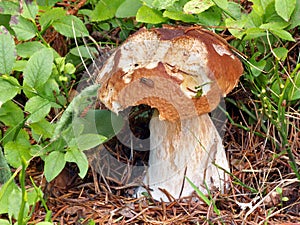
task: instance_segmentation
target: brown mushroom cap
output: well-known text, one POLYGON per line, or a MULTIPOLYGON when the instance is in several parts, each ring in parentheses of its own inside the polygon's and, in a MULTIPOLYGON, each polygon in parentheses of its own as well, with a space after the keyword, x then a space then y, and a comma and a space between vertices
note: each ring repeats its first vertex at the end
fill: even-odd
POLYGON ((123 110, 128 107, 142 104, 146 104, 154 108, 157 108, 160 113, 160 118, 173 121, 179 118, 185 118, 210 112, 219 104, 220 98, 224 96, 234 88, 243 71, 242 65, 238 58, 232 53, 226 41, 217 35, 207 30, 184 27, 172 27, 168 26, 163 28, 141 29, 126 40, 114 53, 107 61, 98 75, 97 82, 101 84, 99 91, 99 98, 107 107, 116 113, 123 110))

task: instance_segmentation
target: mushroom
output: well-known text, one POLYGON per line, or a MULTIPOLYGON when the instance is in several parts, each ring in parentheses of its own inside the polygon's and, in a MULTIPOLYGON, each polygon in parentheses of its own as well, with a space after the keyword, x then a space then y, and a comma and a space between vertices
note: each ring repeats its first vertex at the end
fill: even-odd
POLYGON ((117 113, 129 107, 144 104, 149 105, 156 110, 150 122, 150 146, 149 167, 143 182, 150 187, 152 198, 168 201, 167 197, 162 190, 166 190, 175 198, 190 195, 194 190, 189 183, 185 182, 185 177, 189 178, 202 192, 207 193, 207 188, 218 188, 222 193, 229 178, 225 171, 230 171, 224 148, 222 144, 222 140, 208 113, 217 107, 221 99, 234 88, 243 71, 242 65, 238 58, 232 53, 226 41, 214 33, 200 28, 163 26, 163 28, 155 28, 148 30, 143 28, 131 36, 114 52, 101 69, 97 77, 97 82, 101 84, 98 93, 98 97, 110 110, 117 113))

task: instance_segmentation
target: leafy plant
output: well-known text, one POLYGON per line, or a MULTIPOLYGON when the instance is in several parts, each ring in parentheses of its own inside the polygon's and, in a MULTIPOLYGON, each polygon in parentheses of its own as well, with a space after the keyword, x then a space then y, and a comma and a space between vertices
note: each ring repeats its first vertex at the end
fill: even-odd
MULTIPOLYGON (((41 157, 45 163, 44 173, 47 181, 53 180, 62 170, 67 162, 74 162, 79 166, 79 177, 84 177, 87 172, 88 164, 84 151, 103 143, 121 129, 123 122, 121 118, 107 111, 96 110, 92 109, 98 85, 91 85, 70 102, 70 90, 78 81, 77 74, 80 68, 80 62, 96 56, 98 43, 86 45, 83 41, 89 37, 90 30, 99 32, 109 39, 109 32, 117 31, 116 44, 126 39, 131 32, 143 26, 150 27, 165 24, 192 24, 218 32, 223 31, 235 38, 229 43, 237 49, 236 53, 244 60, 245 73, 242 79, 243 85, 255 99, 254 106, 244 104, 243 101, 231 101, 247 115, 250 125, 259 121, 270 121, 276 129, 280 141, 268 135, 266 123, 261 123, 261 129, 268 139, 272 141, 281 154, 288 154, 292 169, 300 181, 300 174, 288 141, 289 130, 293 125, 289 118, 291 107, 295 107, 295 111, 299 110, 300 88, 299 57, 291 67, 286 62, 294 47, 295 36, 300 22, 300 2, 295 0, 253 0, 250 11, 235 1, 219 0, 105 0, 98 1, 90 0, 79 10, 77 16, 67 12, 66 8, 54 6, 59 0, 37 0, 35 1, 23 1, 23 7, 21 11, 18 1, 0 1, 0 111, 1 143, 4 154, 0 153, 0 166, 5 168, 2 183, 7 182, 0 188, 0 214, 7 213, 10 220, 0 220, 0 224, 11 224, 14 219, 21 223, 26 223, 31 214, 29 208, 40 200, 46 209, 41 190, 32 182, 33 190, 25 189, 24 182, 25 172, 29 161, 36 157, 41 157), (68 41, 67 51, 63 54, 51 44, 50 33, 57 35, 68 41), (20 171, 20 188, 13 180, 20 171), (12 176, 8 169, 8 165, 17 170, 12 176), (256 108, 260 114, 259 118, 254 112, 256 108), (8 209, 8 205, 15 206, 8 209)), ((198 192, 204 202, 213 204, 215 212, 220 213, 212 200, 198 192)), ((49 214, 42 224, 50 224, 50 211, 46 210, 49 214)), ((250 130, 245 124, 238 124, 241 129, 250 130)))
MULTIPOLYGON (((0 214, 8 213, 11 224, 13 220, 18 220, 19 224, 25 224, 30 217, 29 206, 34 206, 35 202, 27 200, 28 190, 25 190, 25 171, 29 161, 36 157, 41 157, 45 163, 44 171, 47 181, 53 180, 62 170, 67 162, 75 162, 80 169, 79 176, 84 178, 88 169, 88 163, 87 158, 83 151, 102 143, 112 136, 122 122, 119 118, 108 112, 100 112, 92 110, 88 111, 88 119, 80 114, 91 101, 87 101, 81 105, 76 104, 76 99, 84 100, 96 97, 96 89, 92 92, 84 91, 80 97, 75 98, 66 114, 72 118, 66 128, 58 132, 60 125, 67 121, 62 119, 60 123, 53 123, 57 118, 57 113, 67 108, 70 86, 76 78, 75 74, 76 70, 75 65, 68 61, 66 56, 62 56, 50 45, 46 35, 50 28, 57 34, 69 39, 88 37, 89 33, 83 21, 74 15, 67 14, 65 9, 53 7, 55 0, 46 4, 41 1, 24 1, 22 10, 20 10, 18 1, 0 1, 0 21, 4 21, 0 27, 0 126, 5 131, 1 137, 1 144, 4 150, 4 158, 1 150, 0 161, 2 166, 7 170, 7 165, 17 169, 21 167, 20 178, 21 189, 14 183, 13 179, 17 173, 10 177, 10 171, 0 169, 3 176, 2 185, 0 193, 0 214), (95 122, 95 118, 101 121, 95 124, 95 128, 92 132, 86 128, 95 122), (112 128, 107 125, 111 119, 116 119, 117 126, 112 128), (7 196, 16 196, 10 198, 9 204, 7 196), (80 127, 73 127, 74 123, 80 127), (85 93, 91 94, 86 97, 85 93), (78 107, 74 109, 72 105, 78 107)), ((43 201, 43 196, 33 182, 34 189, 39 195, 33 199, 43 201)))

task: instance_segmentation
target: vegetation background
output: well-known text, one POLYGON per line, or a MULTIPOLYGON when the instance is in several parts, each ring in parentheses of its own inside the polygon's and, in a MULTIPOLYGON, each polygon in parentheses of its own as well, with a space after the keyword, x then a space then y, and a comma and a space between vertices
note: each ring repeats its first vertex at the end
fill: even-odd
MULTIPOLYGON (((300 206, 299 182, 300 148, 300 62, 299 44, 300 0, 242 0, 238 1, 220 0, 29 0, 18 1, 0 0, 0 120, 1 133, 0 168, 0 224, 131 224, 299 224, 300 206), (93 85, 79 97, 74 97, 82 79, 82 75, 95 60, 103 61, 110 51, 121 43, 131 34, 142 27, 159 27, 163 24, 199 26, 217 33, 227 40, 243 62, 245 71, 237 88, 226 98, 228 119, 224 139, 232 172, 231 189, 225 195, 213 191, 206 197, 195 188, 194 198, 175 200, 169 204, 154 201, 149 195, 142 200, 127 198, 133 187, 125 187, 113 180, 99 178, 99 184, 89 167, 89 160, 84 151, 107 142, 114 134, 109 126, 110 113, 94 109, 102 122, 99 126, 99 132, 88 133, 83 130, 89 123, 77 121, 82 128, 78 135, 73 133, 69 118, 71 113, 79 117, 83 111, 70 111, 80 105, 82 110, 88 107, 97 87, 93 85)), ((114 154, 128 161, 123 150, 114 154)))

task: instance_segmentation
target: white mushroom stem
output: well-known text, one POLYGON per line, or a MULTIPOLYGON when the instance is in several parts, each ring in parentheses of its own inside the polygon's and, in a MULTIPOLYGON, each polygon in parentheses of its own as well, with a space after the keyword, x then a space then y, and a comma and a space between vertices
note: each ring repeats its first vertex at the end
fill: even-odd
POLYGON ((167 196, 159 189, 166 189, 175 199, 185 196, 189 196, 194 190, 191 186, 185 179, 187 176, 203 193, 207 193, 206 184, 209 189, 216 187, 222 192, 224 191, 224 183, 228 178, 227 174, 216 166, 217 165, 227 171, 230 171, 220 136, 208 114, 203 115, 179 121, 181 123, 175 123, 167 121, 162 121, 155 117, 150 121, 150 143, 151 147, 148 172, 144 180, 151 190, 151 194, 154 199, 168 201, 167 196))

